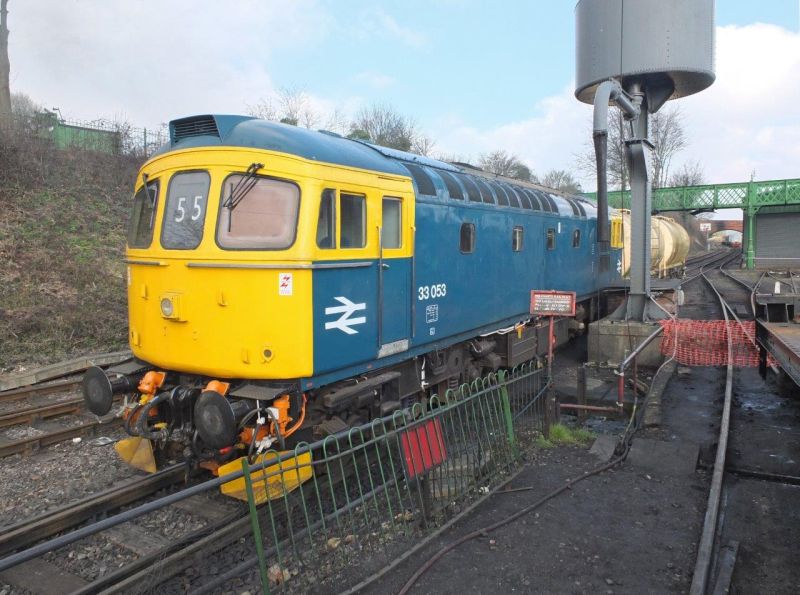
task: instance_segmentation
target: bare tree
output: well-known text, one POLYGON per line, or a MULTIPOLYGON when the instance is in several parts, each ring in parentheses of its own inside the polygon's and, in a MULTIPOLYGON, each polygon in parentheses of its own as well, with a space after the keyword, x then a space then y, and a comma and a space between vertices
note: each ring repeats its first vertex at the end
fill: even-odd
POLYGON ((425 134, 418 132, 412 143, 411 152, 419 155, 430 156, 435 146, 435 141, 425 134))
POLYGON ((652 184, 654 188, 663 187, 667 185, 671 163, 674 156, 686 147, 687 143, 683 127, 682 115, 679 108, 664 108, 651 116, 649 122, 649 137, 654 146, 652 153, 652 184))
POLYGON ((247 114, 264 120, 275 121, 279 120, 278 113, 273 101, 269 99, 261 99, 255 104, 246 106, 246 110, 247 114))
POLYGON ((390 106, 383 104, 373 104, 361 108, 351 123, 349 138, 360 140, 366 140, 375 144, 404 151, 411 151, 420 134, 414 122, 399 113, 390 106))
POLYGON ((311 104, 310 98, 306 92, 298 89, 282 88, 277 92, 277 96, 259 100, 256 104, 248 105, 246 109, 248 114, 262 119, 273 121, 279 121, 286 124, 308 128, 314 128, 320 120, 320 116, 315 110, 311 104))
POLYGON ((11 116, 12 110, 10 88, 10 63, 8 49, 9 32, 8 25, 8 12, 7 8, 8 0, 0 0, 0 122, 11 116))
MULTIPOLYGON (((668 182, 671 163, 674 156, 686 147, 687 143, 680 109, 676 108, 664 108, 649 117, 649 137, 654 146, 652 151, 651 172, 652 187, 656 188, 665 186, 668 182)), ((609 111, 608 148, 608 164, 607 171, 609 186, 622 190, 629 190, 629 176, 624 141, 632 137, 631 123, 625 120, 620 110, 612 107, 609 111)), ((576 156, 576 168, 588 177, 597 175, 594 148, 591 142, 591 134, 587 134, 587 150, 576 156)))
POLYGON ((310 98, 306 92, 299 89, 283 88, 278 91, 278 102, 280 106, 281 116, 281 122, 307 128, 313 128, 319 120, 319 116, 310 104, 310 98))
POLYGON ((329 113, 324 126, 324 129, 338 134, 347 135, 349 131, 349 120, 342 108, 336 107, 333 111, 329 113))
POLYGON ((697 161, 685 163, 681 168, 670 177, 669 182, 669 186, 674 187, 680 187, 700 185, 705 184, 705 179, 702 165, 697 161))
POLYGON ((526 181, 530 181, 532 177, 531 171, 518 157, 503 150, 496 150, 485 154, 481 154, 479 158, 479 166, 485 171, 495 174, 522 180, 526 181))
POLYGON ((29 96, 23 93, 11 93, 11 112, 14 116, 24 118, 30 118, 43 111, 43 106, 37 103, 29 96))
POLYGON ((575 179, 573 174, 566 170, 560 170, 554 169, 547 172, 540 178, 535 178, 534 181, 546 187, 556 189, 569 194, 577 194, 582 191, 580 183, 575 179))
MULTIPOLYGON (((609 111, 608 138, 607 173, 609 187, 615 187, 621 190, 627 190, 629 186, 629 177, 624 142, 626 138, 630 138, 630 125, 625 120, 621 111, 615 107, 611 107, 609 111)), ((587 177, 596 177, 596 169, 595 153, 591 138, 591 133, 587 133, 587 149, 582 153, 576 155, 575 167, 587 177)))

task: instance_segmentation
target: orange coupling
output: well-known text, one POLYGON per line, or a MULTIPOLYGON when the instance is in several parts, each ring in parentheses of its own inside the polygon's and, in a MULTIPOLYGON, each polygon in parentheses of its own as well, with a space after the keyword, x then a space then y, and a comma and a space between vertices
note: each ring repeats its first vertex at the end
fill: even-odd
POLYGON ((212 391, 224 396, 226 395, 230 387, 230 383, 224 382, 217 380, 211 380, 206 386, 204 390, 207 391, 212 391))
POLYGON ((158 388, 160 388, 164 383, 166 376, 166 372, 154 371, 149 371, 144 376, 139 383, 138 387, 138 391, 145 395, 154 395, 158 388))
POLYGON ((282 435, 286 436, 286 429, 288 425, 292 420, 288 413, 290 406, 289 395, 285 395, 275 399, 273 402, 273 406, 278 412, 278 426, 282 435))

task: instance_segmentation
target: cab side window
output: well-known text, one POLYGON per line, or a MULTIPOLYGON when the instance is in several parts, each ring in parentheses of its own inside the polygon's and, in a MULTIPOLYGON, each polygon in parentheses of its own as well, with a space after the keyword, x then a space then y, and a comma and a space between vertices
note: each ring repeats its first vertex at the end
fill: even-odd
POLYGON ((384 197, 382 201, 382 247, 386 249, 393 249, 400 248, 402 244, 402 203, 400 199, 384 197))
POLYGON ((317 237, 316 239, 318 247, 324 249, 332 249, 336 247, 336 215, 335 210, 336 200, 335 191, 331 189, 326 189, 322 192, 317 228, 317 237))
POLYGON ((128 231, 128 246, 132 248, 148 248, 152 241, 153 230, 159 190, 159 180, 153 180, 143 184, 135 194, 133 204, 133 210, 128 231))
POLYGON ((342 192, 340 195, 340 231, 341 235, 340 244, 340 248, 363 248, 366 244, 366 203, 364 195, 355 195, 342 192))

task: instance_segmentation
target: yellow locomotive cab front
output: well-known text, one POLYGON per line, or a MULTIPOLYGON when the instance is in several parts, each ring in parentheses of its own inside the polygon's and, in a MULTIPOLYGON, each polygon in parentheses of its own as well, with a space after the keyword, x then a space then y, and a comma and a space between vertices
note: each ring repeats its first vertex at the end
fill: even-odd
POLYGON ((311 288, 312 279, 301 220, 308 219, 300 211, 314 207, 303 200, 303 165, 290 158, 272 155, 254 155, 252 151, 199 149, 170 153, 145 164, 134 201, 134 211, 128 239, 127 272, 129 311, 129 341, 135 356, 160 368, 221 378, 274 379, 311 375, 311 288), (268 165, 253 161, 257 157, 268 165))

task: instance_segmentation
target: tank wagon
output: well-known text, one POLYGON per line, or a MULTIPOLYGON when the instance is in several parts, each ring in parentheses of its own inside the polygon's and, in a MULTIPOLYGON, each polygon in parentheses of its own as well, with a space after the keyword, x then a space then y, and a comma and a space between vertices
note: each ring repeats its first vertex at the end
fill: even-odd
MULTIPOLYGON (((134 394, 123 410, 130 438, 116 447, 130 463, 154 471, 159 454, 185 456, 210 469, 296 441, 321 437, 387 414, 427 395, 467 382, 488 371, 513 366, 546 353, 546 327, 528 314, 531 288, 575 291, 579 305, 577 320, 560 322, 555 333, 561 343, 590 316, 598 290, 619 281, 618 266, 599 274, 596 263, 596 208, 585 200, 485 172, 328 134, 241 116, 201 115, 170 122, 170 143, 143 165, 136 185, 126 253, 130 346, 136 359, 109 371, 91 369, 83 380, 87 407, 97 415, 110 412, 115 393, 134 394)), ((621 251, 613 250, 613 263, 621 263, 621 251)))
MULTIPOLYGON (((670 276, 679 277, 683 275, 685 264, 690 248, 690 239, 687 231, 671 218, 657 215, 651 217, 651 274, 657 277, 662 278, 670 276)), ((627 278, 631 264, 630 246, 631 224, 630 211, 622 208, 611 216, 612 235, 611 244, 622 249, 622 264, 621 271, 623 276, 627 278)))

